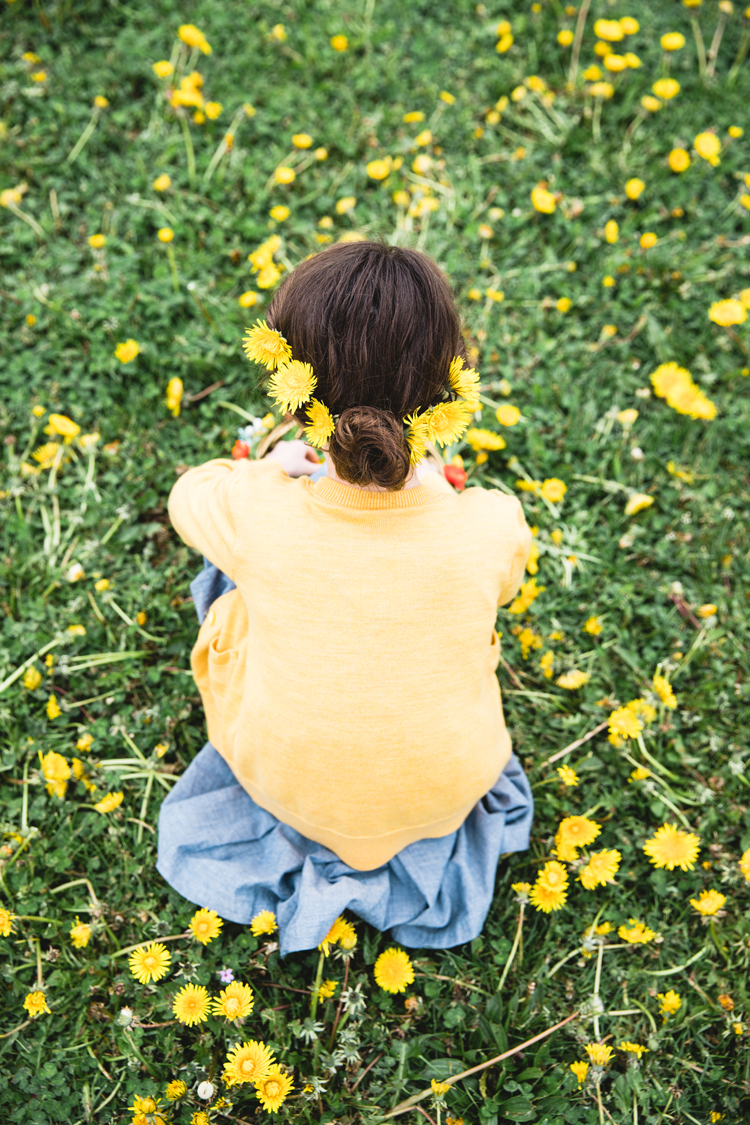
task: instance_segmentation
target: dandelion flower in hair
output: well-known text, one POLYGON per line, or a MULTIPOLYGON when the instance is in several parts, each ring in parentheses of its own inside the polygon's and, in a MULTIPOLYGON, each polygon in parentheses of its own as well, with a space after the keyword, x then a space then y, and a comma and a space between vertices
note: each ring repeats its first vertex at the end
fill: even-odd
POLYGON ((317 382, 311 365, 297 360, 290 360, 282 365, 269 379, 269 386, 270 392, 282 410, 292 413, 310 398, 317 382))
POLYGON ((407 440, 410 450, 410 463, 413 467, 424 458, 428 437, 428 412, 419 415, 415 410, 412 414, 406 416, 403 420, 408 427, 407 440))
POLYGON ((468 427, 472 415, 466 401, 462 398, 454 401, 439 403, 431 409, 427 424, 428 440, 436 442, 443 446, 451 445, 461 437, 468 427))
POLYGON ((327 406, 322 402, 312 397, 311 404, 307 409, 307 413, 310 423, 305 429, 304 433, 307 441, 316 448, 320 449, 333 432, 335 428, 335 422, 327 406))
POLYGON ((465 368, 464 361, 461 357, 455 357, 451 363, 449 373, 450 384, 455 393, 466 400, 473 402, 477 400, 479 393, 480 378, 478 372, 473 368, 465 368))
POLYGON ((284 337, 277 331, 268 327, 264 320, 258 320, 251 329, 246 329, 246 337, 243 341, 242 345, 246 354, 251 361, 262 363, 268 370, 273 370, 290 359, 292 354, 291 348, 284 337))

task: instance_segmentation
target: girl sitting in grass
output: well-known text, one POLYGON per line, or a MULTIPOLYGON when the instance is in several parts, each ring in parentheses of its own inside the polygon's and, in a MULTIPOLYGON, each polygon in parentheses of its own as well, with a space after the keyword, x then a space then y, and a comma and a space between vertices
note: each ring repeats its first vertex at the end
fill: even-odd
POLYGON ((406 946, 447 948, 479 935, 492 902, 498 857, 527 847, 533 804, 527 780, 511 749, 495 670, 501 654, 495 615, 520 587, 532 539, 518 499, 477 486, 458 493, 424 454, 459 440, 478 407, 479 376, 467 365, 459 318, 448 283, 436 263, 425 254, 368 240, 332 246, 305 260, 288 275, 243 346, 269 372, 267 392, 304 430, 307 440, 280 441, 263 459, 216 459, 184 472, 171 491, 168 514, 179 536, 205 557, 205 568, 191 586, 202 623, 190 662, 204 704, 209 741, 165 800, 160 813, 158 871, 191 902, 244 925, 265 909, 278 918, 281 955, 317 946, 346 908, 406 946))

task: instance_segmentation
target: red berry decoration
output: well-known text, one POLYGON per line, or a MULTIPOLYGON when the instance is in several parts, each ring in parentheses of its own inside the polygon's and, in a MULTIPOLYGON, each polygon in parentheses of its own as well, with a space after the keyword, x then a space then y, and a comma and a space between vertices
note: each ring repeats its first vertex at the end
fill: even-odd
POLYGON ((232 450, 232 457, 235 459, 247 458, 250 453, 250 447, 244 442, 238 439, 237 438, 232 450))
POLYGON ((462 467, 455 465, 449 464, 444 467, 445 478, 459 491, 465 490, 465 484, 467 477, 466 471, 462 467))

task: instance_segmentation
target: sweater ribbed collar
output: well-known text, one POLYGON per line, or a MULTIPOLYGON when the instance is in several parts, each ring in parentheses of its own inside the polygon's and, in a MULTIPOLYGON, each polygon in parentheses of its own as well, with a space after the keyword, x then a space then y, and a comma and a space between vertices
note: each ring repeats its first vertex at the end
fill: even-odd
POLYGON ((323 476, 313 483, 306 479, 315 496, 327 503, 348 508, 371 510, 402 508, 421 506, 441 497, 440 494, 423 485, 397 491, 366 491, 323 476))

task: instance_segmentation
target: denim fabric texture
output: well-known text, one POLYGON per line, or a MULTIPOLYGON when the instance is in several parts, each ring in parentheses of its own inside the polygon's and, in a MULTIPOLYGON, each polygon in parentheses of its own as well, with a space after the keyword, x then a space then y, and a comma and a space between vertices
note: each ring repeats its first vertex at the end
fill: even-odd
MULTIPOLYGON (((236 780, 229 766, 209 742, 204 746, 160 806, 157 870, 174 889, 193 904, 216 911, 224 919, 245 925, 263 909, 276 913, 281 957, 318 946, 340 914, 347 910, 382 931, 390 930, 393 941, 410 948, 450 948, 479 936, 491 905, 499 856, 527 849, 534 807, 530 786, 515 754, 490 791, 477 803, 458 830, 446 836, 415 841, 379 868, 363 872, 347 866, 331 850, 305 837, 256 804, 236 780)), ((190 586, 201 623, 213 600, 234 587, 233 582, 205 558, 204 568, 190 586)), ((325 464, 310 477, 313 481, 326 474, 325 464)))

